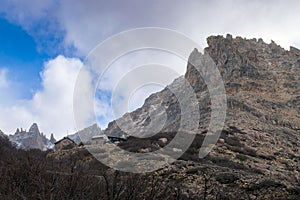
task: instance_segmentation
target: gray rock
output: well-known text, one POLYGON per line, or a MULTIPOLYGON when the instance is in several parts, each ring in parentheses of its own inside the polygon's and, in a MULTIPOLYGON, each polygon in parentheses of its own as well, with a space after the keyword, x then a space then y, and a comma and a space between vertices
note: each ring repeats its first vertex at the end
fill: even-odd
POLYGON ((40 133, 38 126, 35 122, 31 127, 30 127, 28 132, 25 130, 21 129, 17 129, 15 134, 13 135, 9 135, 9 139, 17 148, 26 149, 24 150, 34 149, 38 149, 43 150, 52 149, 54 145, 46 137, 43 133, 40 133))

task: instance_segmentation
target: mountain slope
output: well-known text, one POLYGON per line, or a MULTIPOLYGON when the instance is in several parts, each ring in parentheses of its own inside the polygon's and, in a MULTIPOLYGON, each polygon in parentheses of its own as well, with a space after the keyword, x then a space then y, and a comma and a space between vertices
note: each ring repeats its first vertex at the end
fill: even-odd
POLYGON ((0 129, 0 137, 3 138, 7 137, 0 129))
MULTIPOLYGON (((226 36, 212 36, 207 39, 208 47, 203 51, 212 58, 217 66, 222 76, 225 86, 227 98, 227 114, 224 128, 218 142, 210 153, 202 162, 208 162, 212 168, 217 167, 217 171, 225 166, 230 170, 238 170, 240 175, 250 172, 250 175, 245 176, 243 181, 249 184, 256 180, 266 176, 283 184, 287 187, 300 186, 300 80, 300 51, 292 46, 288 52, 272 41, 269 45, 260 39, 244 39, 240 37, 232 38, 231 34, 226 36)), ((110 135, 119 136, 126 134, 118 127, 120 123, 127 133, 145 135, 143 127, 151 124, 151 120, 159 127, 159 120, 162 115, 162 107, 166 110, 167 119, 159 133, 164 137, 170 136, 169 141, 173 137, 171 133, 176 133, 180 127, 181 109, 178 100, 168 87, 180 89, 183 77, 180 77, 163 90, 148 97, 143 106, 135 111, 126 114, 121 118, 110 123, 104 133, 110 135), (141 127, 133 126, 130 122, 130 118, 141 127), (150 119, 150 115, 155 116, 150 119)), ((181 159, 199 162, 198 154, 203 138, 207 132, 211 110, 211 104, 207 87, 197 70, 189 63, 184 77, 192 86, 199 102, 200 119, 198 128, 194 132, 198 134, 194 143, 181 159)), ((144 143, 133 137, 129 137, 127 142, 120 145, 124 149, 140 152, 157 149, 158 140, 160 137, 152 138, 150 142, 144 142, 148 139, 143 139, 144 143)), ((189 59, 197 60, 201 57, 198 51, 194 49, 189 59)))

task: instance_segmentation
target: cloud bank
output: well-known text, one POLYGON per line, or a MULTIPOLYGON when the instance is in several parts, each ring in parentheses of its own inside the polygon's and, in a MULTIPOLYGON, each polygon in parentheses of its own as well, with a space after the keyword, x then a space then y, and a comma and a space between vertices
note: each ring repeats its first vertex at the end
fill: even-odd
MULTIPOLYGON (((39 125, 41 130, 50 135, 50 133, 55 133, 55 136, 59 138, 67 134, 67 131, 71 132, 75 131, 76 127, 73 118, 73 93, 75 81, 78 73, 83 64, 79 59, 73 58, 67 58, 63 56, 59 56, 45 63, 43 71, 41 73, 42 83, 42 89, 35 93, 32 99, 28 100, 15 100, 11 106, 1 106, 0 111, 0 126, 3 131, 8 134, 10 133, 14 133, 15 129, 19 127, 28 128, 33 122, 37 122, 39 125)), ((2 77, 4 72, 0 72, 1 83, 2 81, 2 77)))
POLYGON ((61 44, 66 48, 74 47, 77 55, 86 56, 96 45, 110 36, 119 32, 133 28, 149 26, 155 26, 173 29, 182 32, 190 37, 204 46, 206 37, 215 34, 223 34, 230 33, 237 36, 254 37, 262 38, 268 42, 272 39, 287 48, 291 45, 299 45, 300 41, 300 31, 297 26, 300 22, 299 12, 300 6, 300 2, 296 0, 282 1, 278 0, 272 1, 249 1, 245 0, 239 1, 234 0, 224 1, 205 1, 207 0, 198 1, 186 0, 188 1, 172 0, 160 1, 156 0, 152 1, 138 1, 134 0, 122 1, 107 1, 89 0, 85 1, 75 0, 68 0, 57 2, 48 0, 44 1, 33 0, 24 2, 4 0, 0 9, 8 19, 23 26, 31 35, 36 36, 47 35, 52 34, 52 37, 62 36, 61 44), (43 28, 39 27, 43 24, 43 28))

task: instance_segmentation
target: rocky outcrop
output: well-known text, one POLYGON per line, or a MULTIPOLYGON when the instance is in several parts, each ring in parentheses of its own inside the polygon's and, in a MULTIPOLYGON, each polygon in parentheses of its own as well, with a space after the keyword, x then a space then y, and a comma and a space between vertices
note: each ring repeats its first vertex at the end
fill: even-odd
POLYGON ((30 127, 28 132, 32 134, 40 134, 40 132, 37 124, 35 123, 33 123, 31 127, 30 127))
POLYGON ((57 141, 54 137, 53 132, 50 137, 50 142, 53 144, 57 141))
POLYGON ((40 132, 37 124, 35 123, 30 127, 28 132, 25 130, 21 129, 17 129, 15 134, 13 135, 9 135, 9 140, 18 148, 24 149, 27 150, 32 149, 36 149, 45 150, 53 148, 54 145, 48 140, 44 134, 40 132))

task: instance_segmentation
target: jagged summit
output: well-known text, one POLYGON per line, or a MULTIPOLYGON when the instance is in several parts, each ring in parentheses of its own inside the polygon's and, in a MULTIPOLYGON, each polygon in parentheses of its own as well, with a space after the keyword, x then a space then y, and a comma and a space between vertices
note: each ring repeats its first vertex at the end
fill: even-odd
POLYGON ((29 129, 29 133, 35 133, 40 134, 40 133, 37 123, 33 123, 29 129))
POLYGON ((20 131, 20 129, 17 129, 14 135, 9 135, 9 139, 17 148, 28 149, 35 149, 46 150, 50 148, 53 148, 53 143, 50 142, 43 133, 40 132, 37 124, 35 123, 33 123, 29 129, 29 131, 23 130, 22 127, 20 131))
POLYGON ((237 101, 243 104, 252 105, 256 111, 256 114, 266 119, 271 119, 277 123, 287 124, 295 130, 299 130, 299 118, 300 70, 300 65, 299 50, 293 47, 288 51, 282 48, 274 42, 267 44, 261 40, 251 39, 243 39, 239 37, 232 39, 225 38, 221 36, 212 36, 207 39, 209 46, 205 49, 205 53, 209 54, 217 65, 225 83, 226 90, 229 101, 229 106, 231 106, 237 101))
POLYGON ((53 133, 51 133, 50 140, 51 143, 53 144, 57 141, 54 137, 53 133))

